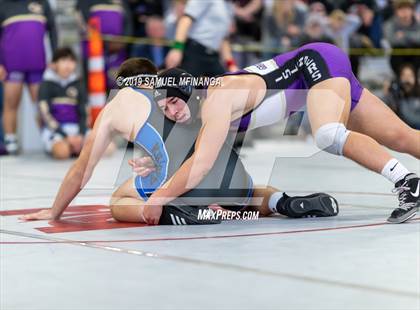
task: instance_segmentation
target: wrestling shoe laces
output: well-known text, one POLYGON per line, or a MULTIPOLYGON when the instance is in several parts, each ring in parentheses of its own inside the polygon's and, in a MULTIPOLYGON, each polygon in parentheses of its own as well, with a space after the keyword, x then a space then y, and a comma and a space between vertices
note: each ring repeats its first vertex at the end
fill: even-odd
POLYGON ((395 184, 395 188, 391 191, 398 194, 399 205, 391 214, 388 218, 387 221, 391 223, 402 223, 406 221, 415 216, 416 213, 420 204, 419 194, 420 188, 420 179, 414 174, 409 174, 401 180, 395 184))
POLYGON ((403 185, 398 187, 395 187, 392 191, 392 193, 396 193, 398 196, 399 205, 398 207, 402 209, 407 210, 412 207, 416 205, 416 203, 415 201, 411 202, 406 202, 407 198, 411 198, 408 195, 409 192, 411 188, 408 186, 407 185, 408 181, 405 181, 403 185))
POLYGON ((414 174, 409 174, 402 180, 396 183, 395 187, 392 191, 393 193, 397 193, 398 195, 399 206, 398 207, 402 209, 407 210, 417 205, 419 200, 419 186, 420 179, 414 174))

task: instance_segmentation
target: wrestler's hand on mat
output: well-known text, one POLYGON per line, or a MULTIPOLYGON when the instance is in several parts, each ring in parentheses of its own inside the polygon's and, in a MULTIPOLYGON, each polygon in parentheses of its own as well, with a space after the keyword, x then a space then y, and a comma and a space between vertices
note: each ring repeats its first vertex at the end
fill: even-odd
POLYGON ((239 213, 234 211, 228 210, 226 209, 217 204, 213 204, 208 206, 209 208, 210 209, 217 213, 217 215, 222 217, 222 219, 231 219, 235 217, 235 216, 239 213))
POLYGON ((166 58, 165 63, 167 68, 172 68, 176 67, 181 63, 183 55, 183 52, 177 49, 171 49, 166 58))
POLYGON ((152 205, 145 205, 143 212, 143 215, 144 219, 148 225, 158 225, 162 212, 162 206, 152 205))
POLYGON ((50 209, 44 209, 46 210, 41 210, 37 212, 26 214, 22 216, 19 217, 20 220, 30 221, 33 220, 48 220, 52 219, 52 210, 50 209))
POLYGON ((132 167, 134 172, 138 175, 142 177, 146 177, 147 176, 152 172, 156 170, 154 162, 152 158, 150 157, 140 157, 142 158, 130 159, 127 163, 132 167))

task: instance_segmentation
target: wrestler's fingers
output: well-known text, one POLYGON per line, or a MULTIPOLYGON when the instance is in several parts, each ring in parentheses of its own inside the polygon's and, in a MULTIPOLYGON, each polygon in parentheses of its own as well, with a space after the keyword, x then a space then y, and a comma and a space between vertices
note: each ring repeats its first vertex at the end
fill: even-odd
POLYGON ((215 211, 220 210, 226 210, 224 209, 219 205, 217 204, 212 204, 208 206, 211 210, 215 211))

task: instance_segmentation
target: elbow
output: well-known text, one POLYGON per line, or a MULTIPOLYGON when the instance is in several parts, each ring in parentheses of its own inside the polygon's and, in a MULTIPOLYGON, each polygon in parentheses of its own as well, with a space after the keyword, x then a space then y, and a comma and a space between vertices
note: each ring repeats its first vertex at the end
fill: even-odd
POLYGON ((200 175, 201 179, 204 179, 209 173, 212 168, 212 166, 210 165, 203 165, 200 169, 200 175))

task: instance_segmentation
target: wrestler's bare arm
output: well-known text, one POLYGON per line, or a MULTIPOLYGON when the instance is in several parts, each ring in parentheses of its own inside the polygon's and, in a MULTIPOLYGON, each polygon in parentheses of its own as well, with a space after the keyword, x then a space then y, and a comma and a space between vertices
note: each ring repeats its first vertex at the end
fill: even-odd
POLYGON ((112 138, 115 134, 119 134, 128 140, 132 140, 135 130, 139 130, 143 125, 150 110, 150 106, 144 96, 137 93, 130 89, 124 89, 119 92, 105 107, 98 117, 92 131, 87 138, 80 155, 68 171, 59 189, 52 207, 50 210, 41 216, 37 213, 29 214, 22 217, 22 219, 28 220, 47 219, 51 218, 57 220, 72 201, 88 182, 96 165, 112 140, 112 138))
POLYGON ((79 157, 71 167, 65 177, 59 189, 52 207, 51 214, 52 219, 59 219, 65 209, 81 190, 88 181, 99 159, 111 141, 111 133, 109 120, 104 117, 106 113, 106 109, 102 111, 102 112, 96 122, 93 130, 89 135, 79 157))
POLYGON ((194 154, 187 160, 184 163, 164 186, 153 193, 148 202, 149 205, 164 205, 179 196, 197 186, 212 168, 216 160, 226 138, 230 127, 231 117, 231 104, 221 99, 222 94, 218 95, 216 91, 203 103, 202 116, 202 127, 198 136, 194 154))

